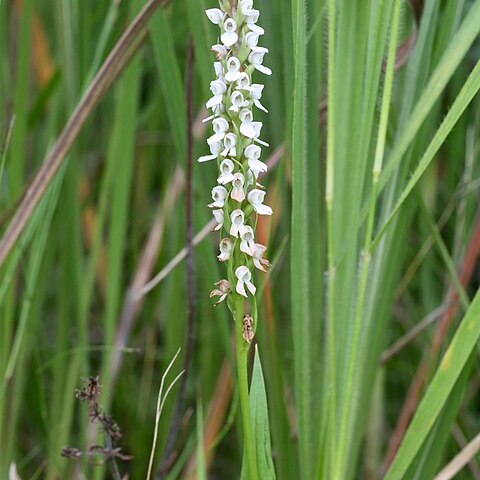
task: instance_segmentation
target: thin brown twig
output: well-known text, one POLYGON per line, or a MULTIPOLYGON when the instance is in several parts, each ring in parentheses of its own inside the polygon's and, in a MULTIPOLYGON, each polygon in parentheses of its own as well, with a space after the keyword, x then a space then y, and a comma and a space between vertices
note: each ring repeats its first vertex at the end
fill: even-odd
POLYGON ((435 477, 434 480, 449 480, 455 477, 457 473, 473 459, 480 450, 480 434, 478 434, 444 467, 435 477))
POLYGON ((409 330, 382 353, 380 357, 380 364, 383 365, 390 361, 393 357, 397 355, 410 343, 429 326, 442 316, 448 307, 444 305, 441 305, 432 311, 412 328, 409 330))
POLYGON ((146 36, 147 32, 145 28, 148 21, 159 6, 165 4, 168 0, 149 0, 125 31, 105 61, 83 96, 64 128, 46 157, 43 163, 23 197, 19 206, 3 237, 0 242, 0 267, 12 249, 40 201, 44 193, 58 171, 70 149, 87 119, 108 89, 118 77, 146 36))
POLYGON ((187 266, 186 273, 187 301, 188 305, 187 322, 183 368, 184 374, 181 381, 173 414, 171 419, 164 451, 162 460, 160 464, 158 478, 164 479, 175 460, 174 452, 181 420, 186 400, 186 388, 189 377, 190 365, 192 360, 195 341, 196 298, 193 234, 193 194, 192 190, 193 184, 192 178, 193 174, 193 90, 194 58, 195 54, 193 41, 190 36, 187 49, 185 76, 186 122, 187 153, 186 158, 186 248, 187 252, 186 259, 187 266))
POLYGON ((121 367, 122 359, 122 351, 126 345, 136 317, 143 303, 144 297, 139 295, 138 292, 146 282, 151 274, 160 249, 166 224, 175 204, 176 200, 182 189, 184 183, 183 172, 178 166, 173 176, 165 193, 163 205, 152 226, 132 281, 126 292, 121 314, 116 333, 109 366, 108 380, 112 389, 116 381, 121 367))

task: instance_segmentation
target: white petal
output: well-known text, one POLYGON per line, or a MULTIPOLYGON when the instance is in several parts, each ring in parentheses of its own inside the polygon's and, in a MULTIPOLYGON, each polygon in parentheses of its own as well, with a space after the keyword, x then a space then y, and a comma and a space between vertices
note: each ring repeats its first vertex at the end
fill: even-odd
POLYGON ((259 259, 254 258, 253 261, 254 266, 258 269, 264 272, 268 271, 264 268, 259 259))
POLYGON ((269 144, 268 143, 261 140, 257 138, 255 138, 254 141, 266 147, 269 147, 269 144))
POLYGON ((238 237, 238 228, 236 224, 232 223, 231 225, 230 232, 228 233, 234 237, 238 237))
POLYGON ((268 113, 268 110, 263 106, 259 100, 255 99, 254 98, 254 103, 257 107, 258 108, 266 113, 268 113))
POLYGON ((213 143, 219 142, 220 141, 225 137, 225 133, 224 132, 220 132, 213 135, 207 139, 207 144, 210 145, 213 143))
POLYGON ((248 27, 251 31, 260 34, 258 35, 263 35, 265 32, 263 28, 253 23, 248 23, 248 27))
POLYGON ((253 295, 255 295, 256 289, 256 288, 252 282, 250 281, 246 281, 245 283, 248 289, 251 293, 253 295))
POLYGON ((215 95, 207 101, 206 106, 207 109, 211 108, 216 105, 218 105, 222 103, 223 97, 222 95, 215 95))
POLYGON ((215 24, 220 24, 225 16, 225 13, 220 10, 221 9, 215 8, 210 8, 212 9, 207 9, 205 12, 210 21, 215 24))
POLYGON ((242 75, 242 72, 238 71, 234 72, 227 72, 225 75, 225 80, 227 80, 229 82, 234 82, 238 80, 242 75))
POLYGON ((267 75, 271 75, 272 74, 272 70, 269 68, 263 65, 256 65, 255 63, 254 68, 263 73, 267 75))
POLYGON ((259 214, 262 215, 272 215, 273 211, 272 211, 271 207, 261 204, 257 204, 259 205, 253 205, 254 210, 259 214))
POLYGON ((247 293, 246 293, 244 284, 243 280, 238 280, 236 285, 236 289, 237 293, 243 296, 247 297, 247 293))
POLYGON ((230 47, 234 45, 238 40, 238 36, 236 32, 224 32, 221 37, 222 42, 228 47, 230 47))
POLYGON ((243 187, 237 187, 233 188, 233 189, 230 197, 240 202, 242 202, 245 198, 245 193, 243 187))
POLYGON ((267 172, 268 170, 268 165, 263 162, 259 160, 250 160, 249 158, 248 162, 249 168, 252 170, 254 170, 262 172, 267 172))
POLYGON ((224 185, 230 182, 234 179, 234 175, 230 173, 225 173, 227 174, 222 174, 218 177, 217 182, 220 184, 224 185))
POLYGON ((215 118, 215 114, 213 115, 212 115, 202 120, 202 123, 205 123, 215 118))
POLYGON ((204 162, 215 159, 219 156, 217 155, 207 155, 199 157, 197 161, 201 163, 204 162))
POLYGON ((247 137, 251 139, 255 138, 256 134, 255 129, 251 122, 242 122, 240 126, 240 132, 247 137))

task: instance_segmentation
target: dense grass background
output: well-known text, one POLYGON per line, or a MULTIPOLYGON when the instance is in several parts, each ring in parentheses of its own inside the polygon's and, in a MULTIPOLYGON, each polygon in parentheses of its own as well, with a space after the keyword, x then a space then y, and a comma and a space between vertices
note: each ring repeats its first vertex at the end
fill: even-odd
MULTIPOLYGON (((387 479, 432 479, 479 431, 476 343, 480 334, 480 313, 478 256, 480 251, 479 180, 479 1, 413 1, 255 0, 269 53, 265 61, 275 74, 265 79, 264 102, 271 114, 260 114, 273 166, 264 181, 275 215, 258 223, 259 242, 269 244, 270 274, 261 282, 260 323, 257 335, 267 393, 273 455, 277 479, 378 479, 388 470, 387 479), (385 349, 405 335, 412 338, 393 355, 385 349), (440 360, 451 341, 452 345, 441 365, 440 360)), ((190 38, 195 50, 193 99, 195 155, 206 154, 203 106, 208 97, 213 58, 209 50, 217 32, 202 12, 216 1, 186 0, 163 3, 149 21, 146 39, 88 119, 23 232, 0 268, 0 478, 8 478, 9 467, 15 462, 21 479, 110 478, 109 470, 93 464, 102 459, 71 461, 59 455, 66 445, 82 449, 105 440, 89 425, 87 406, 74 398, 85 377, 100 374, 102 407, 116 419, 124 435, 119 444, 133 459, 118 466, 133 479, 145 478, 152 441, 158 390, 163 373, 187 335, 187 299, 192 292, 197 300, 193 360, 186 376, 186 394, 168 478, 213 478, 239 478, 243 451, 232 351, 233 323, 224 305, 214 308, 208 296, 214 282, 226 276, 216 259, 217 235, 203 235, 195 250, 196 290, 188 293, 184 260, 168 270, 154 289, 137 293, 185 247, 185 170, 187 150, 185 71, 190 38)), ((0 229, 5 232, 29 184, 108 53, 145 2, 141 0, 0 0, 0 229)), ((215 165, 193 165, 193 232, 200 232, 212 217, 206 207, 216 176, 215 165)), ((159 424, 156 469, 160 467, 179 389, 173 388, 159 424)), ((480 478, 476 445, 468 463, 456 478, 480 478)), ((181 370, 185 349, 170 371, 171 380, 181 370)))

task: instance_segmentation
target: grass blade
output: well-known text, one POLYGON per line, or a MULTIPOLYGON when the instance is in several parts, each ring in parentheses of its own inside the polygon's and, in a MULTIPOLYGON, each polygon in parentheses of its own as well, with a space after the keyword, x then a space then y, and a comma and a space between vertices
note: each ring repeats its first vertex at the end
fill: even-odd
POLYGON ((478 319, 480 315, 480 292, 478 292, 460 325, 428 389, 423 398, 411 423, 399 450, 385 477, 385 480, 399 480, 403 478, 405 473, 413 461, 432 428, 463 370, 480 337, 480 323, 478 319))

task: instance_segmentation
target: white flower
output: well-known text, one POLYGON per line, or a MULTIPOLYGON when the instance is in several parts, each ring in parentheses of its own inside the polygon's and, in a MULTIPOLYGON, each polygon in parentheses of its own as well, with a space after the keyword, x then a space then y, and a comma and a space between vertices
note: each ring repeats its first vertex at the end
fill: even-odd
POLYGON ((213 231, 217 231, 221 229, 223 227, 224 221, 224 212, 222 209, 218 209, 216 210, 212 210, 213 215, 217 223, 217 224, 213 229, 213 231))
POLYGON ((248 59, 255 69, 267 75, 271 75, 272 73, 271 69, 263 65, 262 66, 264 56, 269 50, 263 47, 257 47, 256 51, 252 51, 249 55, 248 59))
POLYGON ((228 82, 232 82, 236 81, 242 76, 242 72, 240 72, 241 64, 239 60, 234 56, 232 56, 227 59, 226 65, 227 69, 227 73, 225 74, 225 78, 228 82))
POLYGON ((232 212, 230 216, 231 221, 230 236, 237 237, 242 234, 245 230, 244 219, 244 213, 241 209, 237 209, 232 212))
POLYGON ((216 44, 212 46, 211 50, 214 52, 215 52, 217 60, 220 60, 225 58, 228 53, 228 50, 224 45, 220 44, 216 44))
POLYGON ((248 74, 244 72, 241 72, 241 76, 236 80, 237 85, 236 89, 239 90, 250 90, 250 78, 248 74))
POLYGON ((249 269, 245 266, 240 266, 235 270, 235 274, 237 278, 236 291, 241 295, 247 297, 247 294, 245 290, 245 285, 252 295, 255 295, 256 289, 254 285, 251 281, 251 273, 249 269))
POLYGON ((263 204, 265 193, 264 191, 257 189, 252 189, 248 194, 248 200, 256 212, 261 215, 270 215, 273 213, 271 207, 263 204))
POLYGON ((251 139, 260 144, 269 147, 268 143, 261 140, 259 138, 263 124, 263 122, 253 121, 253 115, 251 111, 247 109, 242 109, 239 113, 239 118, 241 122, 240 128, 240 132, 245 136, 251 139))
POLYGON ((234 174, 234 178, 232 182, 233 189, 230 195, 233 199, 239 201, 237 202, 242 202, 245 198, 245 194, 244 187, 245 179, 243 174, 238 172, 234 174))
POLYGON ((221 23, 226 15, 223 11, 217 8, 210 8, 212 9, 207 9, 205 12, 207 16, 212 23, 217 24, 217 25, 221 23))
POLYGON ((206 108, 211 108, 222 103, 223 99, 223 94, 227 91, 227 86, 223 80, 218 79, 210 82, 210 90, 214 96, 206 103, 206 108))
POLYGON ((249 104, 248 100, 245 100, 245 99, 242 93, 237 90, 235 90, 231 95, 230 100, 232 105, 230 106, 229 110, 235 112, 239 112, 240 108, 248 106, 249 104))
POLYGON ((264 272, 266 272, 266 270, 264 266, 264 264, 267 268, 271 266, 270 262, 266 259, 262 258, 267 248, 263 245, 257 243, 255 246, 255 250, 253 256, 253 263, 256 268, 264 272))
POLYGON ((239 118, 241 122, 240 128, 240 132, 245 136, 251 139, 257 138, 259 136, 262 126, 262 122, 253 122, 253 115, 251 111, 245 108, 239 112, 239 118))
POLYGON ((240 250, 245 253, 249 255, 253 256, 256 248, 256 245, 254 239, 254 233, 253 228, 247 225, 244 231, 241 236, 240 250))
POLYGON ((212 189, 212 195, 213 203, 207 205, 211 208, 223 208, 225 201, 228 195, 228 192, 225 187, 221 186, 217 186, 212 189))
POLYGON ((220 172, 220 175, 217 180, 218 183, 224 185, 232 181, 234 178, 233 172, 234 168, 234 163, 229 159, 224 159, 221 163, 219 168, 220 172))
POLYGON ((228 294, 230 290, 230 286, 228 281, 224 279, 223 279, 213 284, 219 287, 217 288, 219 289, 214 289, 210 294, 210 298, 211 298, 215 296, 219 296, 221 298, 213 305, 216 306, 221 302, 224 301, 228 294))
POLYGON ((229 124, 227 120, 223 118, 219 117, 214 119, 212 123, 214 132, 214 134, 206 140, 208 144, 221 142, 224 138, 229 129, 229 124))
POLYGON ((221 39, 224 44, 228 47, 233 46, 238 40, 238 34, 236 33, 237 25, 234 19, 228 18, 224 23, 224 28, 225 32, 221 35, 221 39))
POLYGON ((223 147, 222 143, 220 142, 215 142, 209 144, 211 155, 208 155, 202 156, 198 158, 198 162, 204 162, 218 158, 219 155, 223 147))
POLYGON ((239 4, 241 12, 244 16, 248 15, 251 11, 252 13, 253 5, 253 0, 240 0, 239 4))
POLYGON ((268 114, 268 110, 261 104, 260 100, 264 86, 265 85, 259 84, 252 84, 249 88, 250 94, 256 107, 268 114))
POLYGON ((258 145, 251 144, 245 148, 244 153, 245 157, 247 158, 249 167, 257 178, 259 172, 267 172, 268 166, 263 162, 259 160, 261 153, 261 149, 258 145))
POLYGON ((229 155, 234 157, 237 155, 236 148, 237 137, 236 134, 232 133, 227 133, 224 138, 223 141, 224 149, 220 154, 220 155, 225 156, 229 155))
POLYGON ((245 42, 252 51, 259 51, 258 43, 260 35, 258 32, 255 32, 251 31, 246 34, 244 38, 245 42))
POLYGON ((245 14, 246 20, 247 25, 250 30, 261 35, 264 34, 264 29, 256 24, 259 18, 260 13, 258 10, 252 9, 250 11, 245 14))
POLYGON ((220 260, 219 261, 223 262, 229 260, 231 253, 233 249, 233 241, 228 238, 223 238, 220 242, 219 246, 220 254, 216 257, 220 260))

